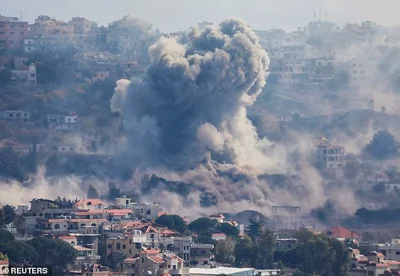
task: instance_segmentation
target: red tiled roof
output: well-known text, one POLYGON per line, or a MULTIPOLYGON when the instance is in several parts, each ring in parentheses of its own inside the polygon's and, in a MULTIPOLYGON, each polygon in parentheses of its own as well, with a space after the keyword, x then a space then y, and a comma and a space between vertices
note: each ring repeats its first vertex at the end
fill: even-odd
POLYGON ((138 258, 136 257, 137 258, 131 257, 130 258, 126 258, 124 261, 124 263, 131 263, 129 264, 134 263, 135 263, 138 258))
POLYGON ((90 251, 94 249, 92 249, 80 246, 74 246, 74 248, 78 251, 90 251))
POLYGON ((328 235, 334 238, 353 239, 359 239, 360 237, 361 236, 357 233, 353 231, 339 226, 336 226, 327 231, 327 235, 328 235))
POLYGON ((64 222, 85 222, 89 223, 100 222, 107 222, 107 219, 87 219, 83 218, 81 219, 49 219, 48 221, 49 223, 64 222))
POLYGON ((9 261, 7 260, 0 260, 0 265, 8 265, 9 263, 9 261))
POLYGON ((216 233, 212 234, 212 236, 226 236, 226 234, 222 233, 216 233))
POLYGON ((60 236, 57 238, 62 239, 76 239, 76 237, 74 236, 60 236))
POLYGON ((157 249, 145 249, 147 250, 143 250, 142 252, 149 255, 150 254, 158 254, 160 251, 157 249))
POLYGON ((147 258, 157 263, 163 263, 164 261, 162 257, 158 256, 147 256, 147 258))

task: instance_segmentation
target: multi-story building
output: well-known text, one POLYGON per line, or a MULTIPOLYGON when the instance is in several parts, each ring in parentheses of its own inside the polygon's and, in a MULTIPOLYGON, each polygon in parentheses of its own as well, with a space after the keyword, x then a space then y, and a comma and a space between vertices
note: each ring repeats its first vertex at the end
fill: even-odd
POLYGON ((35 64, 30 64, 27 70, 11 70, 12 75, 11 78, 13 82, 21 83, 36 84, 37 79, 36 72, 36 68, 35 64))
POLYGON ((190 250, 190 265, 193 266, 209 266, 211 261, 213 257, 212 249, 214 248, 214 244, 192 244, 190 250))
POLYGON ((359 250, 350 248, 348 249, 350 260, 350 267, 349 276, 375 276, 384 275, 391 270, 400 270, 400 261, 387 260, 383 254, 375 251, 369 252, 367 256, 361 255, 359 250))
MULTIPOLYGON (((96 263, 100 258, 100 257, 97 253, 97 246, 91 246, 95 248, 91 248, 82 246, 82 242, 84 241, 80 236, 79 240, 77 236, 68 235, 66 236, 60 236, 57 238, 66 242, 75 248, 78 252, 78 256, 76 260, 75 261, 75 265, 79 266, 80 267, 85 266, 83 267, 88 267, 96 263)), ((95 240, 94 238, 94 243, 97 243, 97 236, 95 240)))
POLYGON ((154 204, 142 203, 131 203, 127 205, 127 208, 132 209, 134 212, 134 216, 140 219, 144 219, 150 221, 156 219, 160 210, 160 208, 158 204, 152 203, 154 204))
POLYGON ((132 275, 145 276, 150 275, 157 276, 168 275, 172 275, 189 276, 189 268, 184 266, 184 260, 172 253, 166 252, 161 252, 157 249, 148 249, 142 251, 136 256, 132 258, 125 259, 123 263, 124 272, 125 271, 132 275))
POLYGON ((76 130, 78 127, 78 116, 74 114, 72 115, 67 116, 59 115, 51 115, 47 116, 47 122, 48 128, 52 129, 65 130, 76 130))
POLYGON ((23 39, 29 35, 29 31, 28 22, 24 22, 20 21, 17 17, 8 17, 0 16, 0 50, 5 49, 5 50, 16 49, 23 49, 24 43, 23 39))
POLYGON ((317 146, 316 159, 318 164, 323 165, 323 167, 328 168, 340 168, 344 166, 345 160, 344 158, 345 154, 344 147, 336 145, 332 145, 326 138, 323 137, 317 140, 317 146))
POLYGON ((132 230, 131 232, 127 232, 122 235, 107 238, 106 243, 107 249, 106 247, 107 256, 113 256, 119 254, 126 256, 132 256, 138 253, 142 249, 142 245, 146 242, 146 235, 139 230, 132 230))
POLYGON ((30 118, 30 113, 25 111, 15 110, 8 110, 0 112, 0 119, 7 120, 15 120, 28 121, 30 118))
POLYGON ((400 261, 400 239, 392 239, 390 243, 387 243, 383 245, 379 245, 378 248, 378 249, 385 257, 385 259, 389 260, 400 261))
POLYGON ((74 27, 65 22, 54 19, 48 16, 42 15, 35 19, 35 23, 29 26, 32 36, 38 36, 55 37, 62 40, 66 42, 72 41, 74 33, 74 27))
POLYGON ((91 227, 89 233, 98 235, 97 229, 104 223, 108 221, 105 219, 76 219, 68 217, 67 218, 45 219, 37 219, 36 223, 36 232, 40 234, 44 234, 61 235, 70 233, 74 233, 78 234, 79 233, 84 234, 88 231, 87 227, 91 227))

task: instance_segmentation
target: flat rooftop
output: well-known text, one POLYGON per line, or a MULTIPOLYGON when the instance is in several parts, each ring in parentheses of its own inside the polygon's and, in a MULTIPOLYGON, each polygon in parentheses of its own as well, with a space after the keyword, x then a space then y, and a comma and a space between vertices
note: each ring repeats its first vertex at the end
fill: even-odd
POLYGON ((220 275, 222 274, 229 275, 237 273, 250 271, 254 271, 254 268, 241 268, 223 267, 219 267, 215 268, 190 268, 189 271, 190 274, 212 275, 220 275))

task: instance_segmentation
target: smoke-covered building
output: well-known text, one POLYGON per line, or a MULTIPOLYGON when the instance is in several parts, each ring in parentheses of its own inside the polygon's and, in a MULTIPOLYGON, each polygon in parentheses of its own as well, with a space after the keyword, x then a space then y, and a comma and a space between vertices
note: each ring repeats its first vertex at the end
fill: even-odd
POLYGON ((76 114, 72 114, 68 116, 58 115, 51 115, 47 116, 47 122, 48 128, 52 129, 65 130, 76 130, 78 127, 78 117, 76 114))
POLYGON ((30 118, 30 113, 25 111, 17 110, 8 110, 0 112, 0 119, 7 120, 13 120, 28 121, 30 118))
POLYGON ((343 167, 345 162, 345 158, 344 160, 345 154, 344 147, 338 145, 334 145, 329 142, 326 138, 322 137, 322 138, 318 139, 317 144, 316 159, 318 164, 321 165, 326 168, 332 168, 334 169, 343 167))

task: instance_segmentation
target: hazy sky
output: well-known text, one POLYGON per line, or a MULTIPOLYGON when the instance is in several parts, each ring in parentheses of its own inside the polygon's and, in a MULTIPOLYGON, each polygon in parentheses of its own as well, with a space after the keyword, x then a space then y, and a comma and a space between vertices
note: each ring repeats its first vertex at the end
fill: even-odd
POLYGON ((400 25, 400 17, 397 13, 400 9, 400 0, 0 0, 0 13, 9 16, 18 16, 23 9, 23 19, 32 22, 37 15, 44 14, 62 20, 68 20, 73 16, 83 16, 104 25, 127 14, 147 20, 163 31, 173 31, 186 29, 190 26, 202 21, 218 22, 227 17, 231 16, 240 17, 244 19, 256 29, 266 29, 278 27, 294 29, 298 26, 303 26, 314 18, 314 11, 322 10, 322 17, 340 23, 349 22, 360 22, 364 20, 376 21, 383 25, 400 25))

